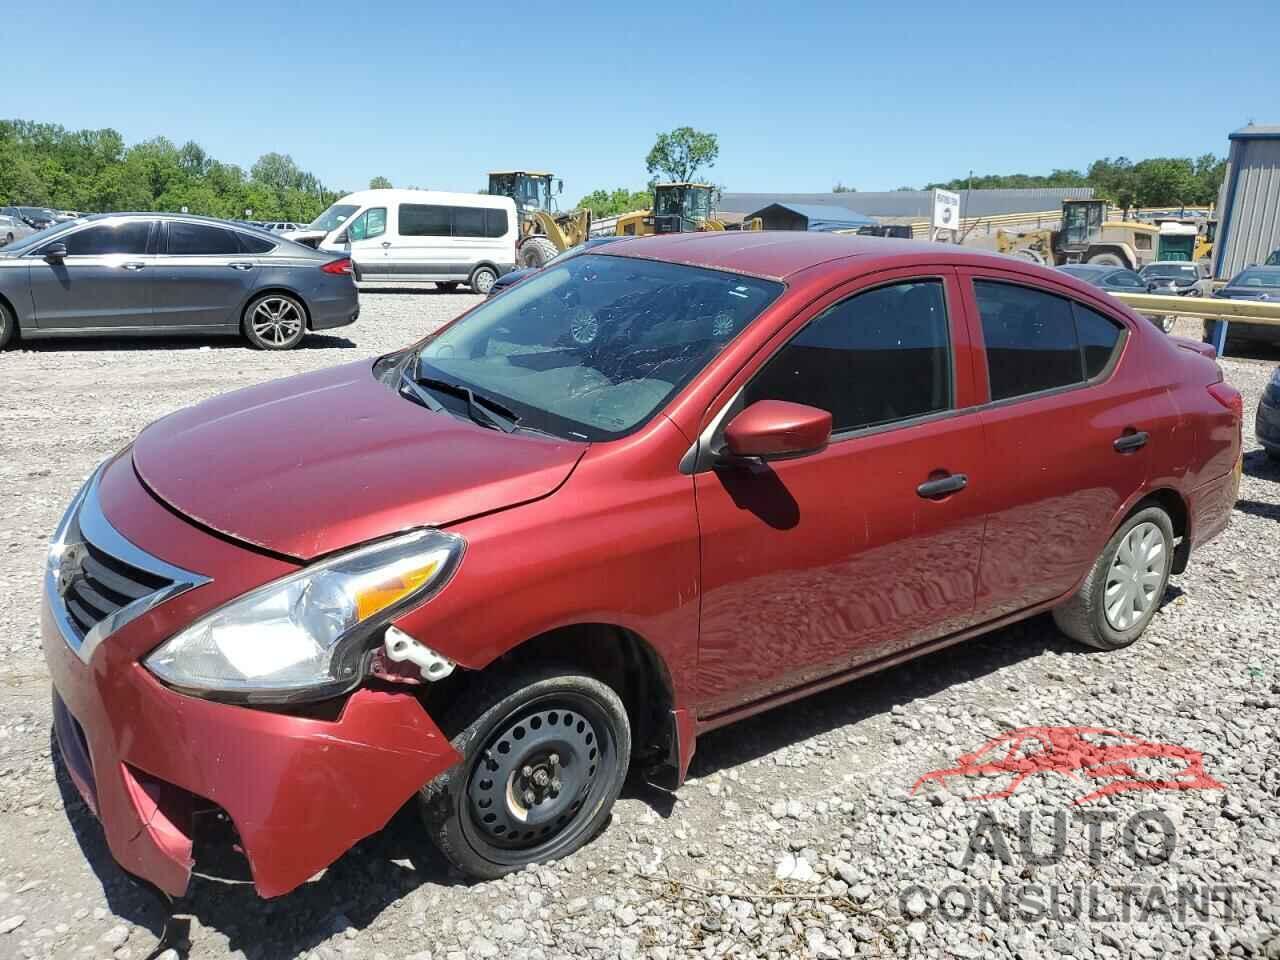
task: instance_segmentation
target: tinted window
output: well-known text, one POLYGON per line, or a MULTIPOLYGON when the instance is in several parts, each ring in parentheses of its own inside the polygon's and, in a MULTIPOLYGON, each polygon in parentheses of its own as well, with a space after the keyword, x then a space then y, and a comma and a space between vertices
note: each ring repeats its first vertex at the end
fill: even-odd
POLYGON ((255 236, 243 233, 237 234, 240 244, 242 252, 254 254, 265 253, 275 248, 276 244, 267 238, 255 236))
POLYGON ((949 408, 951 395, 951 368, 945 299, 941 280, 929 280, 888 286, 859 294, 825 311, 784 347, 745 390, 746 405, 765 399, 778 399, 815 406, 833 413, 833 431, 851 430, 913 417, 949 408))
POLYGON ((1066 299, 1024 287, 986 281, 974 281, 974 288, 980 312, 987 357, 991 399, 999 400, 1072 384, 1083 379, 1080 354, 1070 304, 1066 299))
POLYGON ((508 222, 507 211, 502 209, 485 209, 485 236, 492 238, 499 238, 505 236, 508 230, 508 222))
POLYGON ((1123 327, 1114 321, 1089 308, 1073 302, 1072 309, 1085 371, 1085 379, 1091 379, 1099 375, 1107 366, 1121 339, 1123 327))
POLYGON ((66 244, 68 256, 88 256, 118 254, 142 255, 146 253, 150 222, 134 220, 115 225, 96 225, 57 239, 66 244))
POLYGON ((450 208, 445 206, 413 204, 400 204, 399 209, 399 232, 401 236, 451 236, 450 208))
POLYGON ((240 246, 233 231, 210 225, 171 221, 168 226, 168 239, 167 250, 170 255, 227 255, 240 253, 240 246))
POLYGON ((386 229, 386 208, 372 208, 362 214, 349 226, 347 231, 349 240, 354 241, 370 239, 384 234, 386 229))
POLYGON ((480 238, 485 237, 485 212, 484 208, 468 207, 453 207, 453 235, 457 237, 480 238))

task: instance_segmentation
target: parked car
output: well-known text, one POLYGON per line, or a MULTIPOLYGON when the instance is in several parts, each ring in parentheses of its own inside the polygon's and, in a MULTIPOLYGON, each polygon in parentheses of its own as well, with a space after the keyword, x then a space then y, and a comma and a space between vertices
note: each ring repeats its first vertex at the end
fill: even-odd
POLYGON ((464 282, 476 293, 487 294, 495 279, 515 268, 515 247, 520 229, 513 200, 504 196, 396 189, 372 189, 345 196, 321 216, 318 222, 342 219, 318 245, 321 250, 352 257, 358 282, 422 284, 426 280, 445 290, 454 290, 464 282))
MULTIPOLYGON (((1280 266, 1252 266, 1246 268, 1230 280, 1227 285, 1213 295, 1218 298, 1259 301, 1272 301, 1280 303, 1280 266)), ((1280 338, 1280 326, 1231 320, 1228 327, 1228 337, 1251 340, 1275 340, 1280 338)), ((1205 321, 1203 327, 1204 339, 1212 343, 1215 321, 1205 321)))
POLYGON ((66 766, 124 867, 177 897, 213 841, 208 826, 228 821, 262 896, 292 890, 416 797, 429 835, 465 874, 490 878, 575 851, 603 828, 629 769, 673 789, 684 779, 700 732, 1049 609, 1072 638, 1109 651, 1136 641, 1195 550, 1225 529, 1239 488, 1241 399, 1202 344, 1161 335, 1119 302, 1059 272, 958 247, 826 234, 737 232, 631 238, 553 264, 405 350, 227 394, 159 420, 96 470, 72 501, 48 551, 41 630, 54 690, 55 731, 66 766))
POLYGON ((1148 285, 1150 292, 1162 295, 1173 295, 1197 297, 1203 295, 1205 286, 1205 278, 1199 266, 1195 263, 1182 261, 1159 261, 1146 265, 1140 272, 1141 279, 1148 285))
POLYGON ((109 214, 92 216, 37 233, 0 250, 0 348, 20 335, 28 339, 105 334, 242 334, 256 347, 275 350, 297 347, 307 332, 348 325, 357 319, 359 307, 349 259, 304 248, 255 229, 240 228, 223 221, 177 214, 109 214))
POLYGON ((57 218, 55 213, 47 208, 21 206, 16 208, 20 217, 31 227, 36 230, 42 230, 54 224, 57 218))
POLYGON ((303 227, 295 222, 283 221, 267 222, 262 224, 261 227, 266 230, 272 232, 298 231, 303 227))
POLYGON ((1264 449, 1268 457, 1274 460, 1280 460, 1280 366, 1274 370, 1264 390, 1255 414, 1255 436, 1264 449))
MULTIPOLYGON (((1148 293, 1156 292, 1153 283, 1144 279, 1140 274, 1127 268, 1110 265, 1084 264, 1071 264, 1058 267, 1060 271, 1109 292, 1148 293)), ((1176 316, 1143 314, 1146 318, 1166 333, 1170 333, 1176 322, 1176 316)))
POLYGON ((13 214, 0 213, 0 246, 4 246, 30 235, 35 232, 17 213, 15 209, 13 214))
MULTIPOLYGON (((590 238, 581 243, 562 251, 547 261, 544 267, 595 248, 625 238, 617 235, 611 235, 590 238)), ((535 273, 541 268, 518 268, 502 275, 494 281, 487 296, 492 297, 518 282, 535 273)))

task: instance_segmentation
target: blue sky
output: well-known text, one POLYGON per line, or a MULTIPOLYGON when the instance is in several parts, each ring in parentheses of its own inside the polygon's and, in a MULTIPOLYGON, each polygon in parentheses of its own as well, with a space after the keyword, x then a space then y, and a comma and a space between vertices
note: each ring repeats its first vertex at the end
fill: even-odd
POLYGON ((248 167, 264 151, 284 151, 332 187, 356 189, 381 174, 398 184, 471 191, 483 187, 488 169, 543 168, 562 175, 570 201, 596 187, 644 186, 644 157, 658 132, 686 124, 719 134, 722 154, 710 177, 731 191, 823 191, 839 181, 863 190, 887 189, 976 172, 1046 172, 1054 166, 1082 167, 1099 156, 1225 154, 1227 133, 1249 121, 1280 123, 1280 2, 1261 0, 1097 4, 792 2, 482 3, 462 6, 400 0, 287 3, 64 0, 55 4, 7 3, 3 21, 8 81, 0 87, 0 115, 61 123, 69 128, 114 126, 131 142, 159 134, 198 141, 216 158, 248 167))

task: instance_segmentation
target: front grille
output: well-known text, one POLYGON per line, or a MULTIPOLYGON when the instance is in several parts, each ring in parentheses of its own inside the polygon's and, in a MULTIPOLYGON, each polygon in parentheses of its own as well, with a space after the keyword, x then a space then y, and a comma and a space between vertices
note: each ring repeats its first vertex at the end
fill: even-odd
POLYGON ((45 597, 52 617, 67 643, 86 664, 97 646, 107 637, 171 598, 209 582, 208 578, 155 557, 127 539, 108 522, 98 501, 98 484, 106 464, 93 475, 70 506, 52 540, 45 575, 45 597))
POLYGON ((86 540, 82 543, 79 558, 79 573, 71 579, 64 597, 69 619, 82 638, 97 624, 136 600, 146 597, 170 586, 173 581, 137 568, 113 556, 86 540))

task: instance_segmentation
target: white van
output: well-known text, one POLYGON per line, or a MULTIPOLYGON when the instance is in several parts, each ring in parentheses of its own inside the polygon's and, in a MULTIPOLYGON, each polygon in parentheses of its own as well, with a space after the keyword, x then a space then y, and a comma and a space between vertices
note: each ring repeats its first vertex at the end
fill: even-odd
POLYGON ((323 213, 312 225, 330 227, 318 247, 324 251, 348 255, 353 259, 357 281, 372 283, 420 283, 427 280, 448 291, 465 282, 477 293, 486 295, 496 278, 515 268, 519 225, 514 203, 510 197, 400 189, 374 189, 348 194, 323 213))

